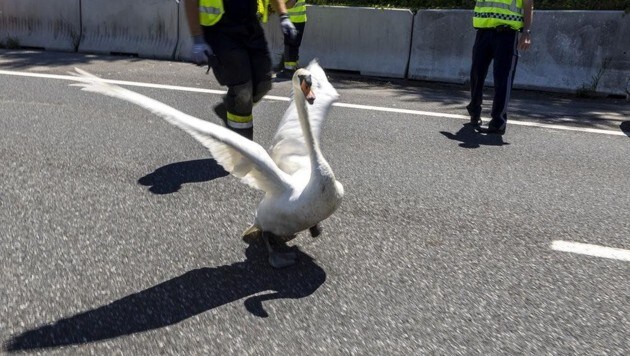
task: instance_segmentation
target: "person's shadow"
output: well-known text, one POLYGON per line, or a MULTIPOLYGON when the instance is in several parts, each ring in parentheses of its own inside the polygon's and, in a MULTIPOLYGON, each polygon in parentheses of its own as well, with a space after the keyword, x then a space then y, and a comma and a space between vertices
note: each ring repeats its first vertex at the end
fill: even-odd
POLYGON ((12 352, 50 348, 81 344, 109 339, 168 326, 228 303, 250 296, 244 303, 247 310, 255 316, 266 317, 267 313, 264 308, 263 302, 276 299, 289 298, 296 299, 308 296, 315 292, 326 280, 326 275, 323 269, 317 265, 312 257, 302 252, 296 247, 290 248, 298 254, 299 263, 291 268, 276 270, 269 266, 266 252, 262 243, 256 242, 250 244, 246 251, 246 260, 235 264, 209 268, 196 269, 147 289, 99 307, 24 332, 10 339, 4 346, 5 351, 12 352), (262 292, 269 292, 261 295, 254 295, 262 292))
POLYGON ((439 132, 449 139, 461 142, 458 146, 465 148, 478 148, 482 145, 496 146, 509 145, 509 143, 503 141, 503 137, 501 135, 489 134, 481 134, 475 130, 475 126, 469 123, 465 123, 461 129, 454 134, 446 131, 441 131, 439 132))
POLYGON ((189 161, 173 163, 161 167, 139 179, 138 183, 145 186, 150 186, 149 191, 155 194, 167 194, 177 192, 185 183, 200 182, 208 181, 228 175, 229 173, 222 168, 214 159, 201 159, 189 161))

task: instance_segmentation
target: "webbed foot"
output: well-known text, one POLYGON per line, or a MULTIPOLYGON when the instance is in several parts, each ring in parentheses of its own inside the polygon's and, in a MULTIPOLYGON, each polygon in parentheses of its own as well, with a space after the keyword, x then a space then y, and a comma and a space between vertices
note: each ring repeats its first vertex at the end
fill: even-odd
POLYGON ((270 243, 270 239, 275 242, 275 235, 269 232, 262 232, 262 237, 267 248, 269 256, 268 260, 271 266, 275 268, 284 268, 293 265, 297 262, 297 253, 292 251, 284 252, 275 251, 270 243))

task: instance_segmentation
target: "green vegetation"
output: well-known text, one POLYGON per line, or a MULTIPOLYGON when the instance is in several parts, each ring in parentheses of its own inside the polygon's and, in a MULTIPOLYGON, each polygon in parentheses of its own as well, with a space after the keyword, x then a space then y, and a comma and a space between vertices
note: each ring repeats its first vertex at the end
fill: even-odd
MULTIPOLYGON (((307 0, 308 4, 326 5, 355 6, 385 8, 408 8, 413 10, 422 9, 473 9, 475 2, 474 0, 307 0)), ((535 9, 540 10, 624 10, 630 13, 630 0, 534 0, 535 9)))

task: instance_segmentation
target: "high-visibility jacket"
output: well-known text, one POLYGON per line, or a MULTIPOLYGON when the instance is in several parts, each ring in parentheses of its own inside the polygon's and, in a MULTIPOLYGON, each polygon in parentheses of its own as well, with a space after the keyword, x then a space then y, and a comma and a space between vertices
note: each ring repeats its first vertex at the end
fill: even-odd
MULTIPOLYGON (((224 9, 223 0, 199 0, 199 8, 200 14, 199 19, 201 26, 211 26, 217 23, 223 15, 225 11, 224 9)), ((268 10, 269 0, 257 0, 257 10, 259 18, 263 23, 267 22, 268 16, 268 10)))
POLYGON ((293 8, 287 9, 287 13, 292 23, 303 23, 307 21, 306 10, 306 1, 304 0, 297 0, 293 8))
POLYGON ((494 28, 498 26, 509 26, 515 30, 519 30, 523 28, 524 24, 523 19, 523 0, 477 0, 474 10, 473 23, 473 28, 494 28))

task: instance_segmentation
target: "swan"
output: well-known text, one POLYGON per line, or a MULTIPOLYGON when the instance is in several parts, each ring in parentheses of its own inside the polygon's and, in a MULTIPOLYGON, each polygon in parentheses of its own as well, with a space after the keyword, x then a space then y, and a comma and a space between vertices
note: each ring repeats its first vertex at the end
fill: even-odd
POLYGON ((270 265, 277 269, 295 264, 298 256, 293 252, 284 252, 274 249, 272 243, 281 245, 296 237, 298 233, 308 229, 314 238, 321 233, 320 223, 334 213, 340 205, 344 194, 343 185, 338 181, 320 149, 319 142, 321 127, 332 105, 338 99, 338 93, 330 83, 320 65, 314 60, 307 67, 296 70, 292 78, 293 97, 278 127, 268 152, 261 146, 224 127, 193 117, 163 103, 127 89, 106 82, 93 74, 77 68, 71 73, 79 83, 70 84, 81 88, 85 91, 98 93, 124 100, 145 108, 188 133, 210 151, 213 157, 223 168, 246 184, 265 193, 255 212, 253 224, 243 233, 244 237, 261 236, 266 246, 270 265))

